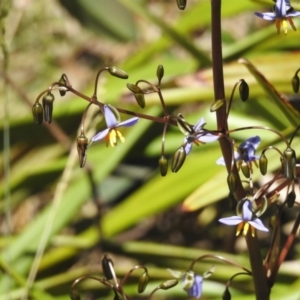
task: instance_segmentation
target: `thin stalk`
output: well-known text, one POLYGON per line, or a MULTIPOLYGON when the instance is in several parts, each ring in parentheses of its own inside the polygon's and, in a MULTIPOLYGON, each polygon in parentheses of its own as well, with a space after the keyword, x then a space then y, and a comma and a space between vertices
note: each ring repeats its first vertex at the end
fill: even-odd
MULTIPOLYGON (((215 100, 225 99, 224 79, 223 70, 222 44, 221 33, 221 0, 211 0, 212 50, 212 64, 215 100)), ((250 261, 252 271, 256 297, 257 300, 268 300, 270 291, 268 286, 262 259, 258 243, 257 236, 253 237, 249 232, 246 237, 246 238, 250 261)), ((228 172, 231 171, 232 148, 230 144, 230 139, 225 137, 218 139, 228 172)), ((221 132, 225 133, 228 128, 226 110, 226 106, 224 105, 216 111, 217 123, 217 129, 221 132)), ((235 194, 236 199, 239 200, 245 197, 246 193, 242 185, 236 166, 235 164, 233 170, 237 180, 237 188, 235 194)))

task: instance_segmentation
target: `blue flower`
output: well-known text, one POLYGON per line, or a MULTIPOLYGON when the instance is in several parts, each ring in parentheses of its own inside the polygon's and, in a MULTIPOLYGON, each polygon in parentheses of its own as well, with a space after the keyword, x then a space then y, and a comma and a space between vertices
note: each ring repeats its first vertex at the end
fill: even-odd
POLYGON ((214 135, 210 133, 207 132, 203 129, 206 123, 205 122, 204 118, 202 116, 192 128, 191 132, 184 132, 185 136, 183 143, 184 148, 186 155, 189 154, 192 148, 193 143, 197 145, 216 141, 219 137, 218 135, 214 135))
POLYGON ((287 34, 287 22, 289 22, 294 31, 296 28, 293 22, 292 18, 294 17, 298 17, 300 16, 300 12, 294 10, 292 6, 290 5, 290 1, 288 0, 276 0, 276 2, 274 6, 274 11, 272 12, 263 13, 255 12, 255 15, 266 20, 272 21, 275 20, 278 35, 280 32, 281 27, 282 27, 285 34, 287 34))
POLYGON ((252 210, 252 204, 250 200, 246 199, 243 204, 242 207, 242 211, 241 216, 235 216, 224 218, 219 219, 219 223, 220 222, 227 225, 238 225, 236 232, 237 237, 242 231, 243 237, 244 235, 245 237, 248 232, 250 228, 252 236, 255 236, 255 229, 266 232, 270 231, 265 227, 260 219, 256 217, 252 210))
MULTIPOLYGON (((240 166, 241 165, 243 161, 250 164, 250 166, 253 161, 255 162, 260 157, 255 155, 255 152, 261 141, 260 137, 259 136, 255 136, 248 139, 241 144, 237 149, 239 151, 234 152, 234 157, 240 166)), ((221 157, 215 162, 219 165, 224 165, 225 167, 225 162, 223 157, 221 157)))
POLYGON ((119 137, 120 140, 124 143, 125 139, 121 133, 117 128, 122 127, 128 127, 132 126, 137 123, 139 119, 138 117, 134 117, 122 122, 119 122, 116 117, 112 110, 108 105, 104 105, 103 112, 105 119, 107 127, 107 128, 102 131, 101 131, 95 135, 92 139, 93 142, 105 139, 107 147, 109 143, 113 147, 117 145, 117 138, 119 137))
POLYGON ((200 298, 202 294, 202 289, 203 277, 197 274, 196 274, 192 271, 187 271, 182 279, 183 287, 187 292, 190 297, 200 298))

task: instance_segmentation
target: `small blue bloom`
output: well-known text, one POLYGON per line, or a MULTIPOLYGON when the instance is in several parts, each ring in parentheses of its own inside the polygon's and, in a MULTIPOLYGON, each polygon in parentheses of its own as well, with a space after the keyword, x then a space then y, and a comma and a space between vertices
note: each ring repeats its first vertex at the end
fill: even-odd
POLYGON ((219 219, 219 223, 220 222, 227 225, 238 225, 236 233, 237 237, 242 231, 243 236, 247 236, 246 235, 250 228, 251 229, 251 233, 253 237, 255 234, 255 229, 266 232, 270 231, 265 227, 260 219, 256 217, 252 210, 252 204, 250 200, 246 199, 242 206, 242 212, 241 216, 235 216, 224 218, 219 219))
MULTIPOLYGON (((238 162, 240 166, 243 161, 250 164, 254 161, 255 162, 260 157, 255 155, 255 152, 261 141, 260 137, 259 136, 255 136, 250 138, 245 141, 238 147, 238 151, 234 152, 234 157, 237 162, 238 162)), ((215 162, 219 165, 224 165, 225 167, 225 162, 223 157, 221 157, 215 162)))
POLYGON ((101 131, 95 135, 92 139, 93 142, 105 139, 107 147, 109 142, 112 147, 113 147, 117 145, 117 136, 124 143, 125 139, 119 130, 116 129, 119 127, 128 127, 132 126, 137 123, 139 119, 138 117, 134 117, 122 122, 119 122, 111 109, 108 105, 104 105, 103 112, 105 119, 107 127, 107 128, 102 131, 101 131))
POLYGON ((183 144, 186 155, 189 154, 192 148, 193 143, 197 145, 201 143, 203 144, 213 142, 220 138, 219 137, 219 136, 207 132, 203 129, 206 123, 205 122, 204 118, 202 116, 192 128, 192 132, 187 132, 183 142, 183 144))
POLYGON ((187 292, 190 297, 200 298, 202 294, 202 289, 203 277, 197 274, 196 274, 192 271, 187 271, 182 279, 183 287, 187 292))
POLYGON ((266 20, 272 21, 275 20, 278 35, 280 32, 281 27, 282 27, 285 34, 287 34, 287 22, 289 22, 294 31, 296 28, 293 22, 292 18, 294 17, 298 17, 300 16, 300 12, 294 10, 292 6, 290 5, 290 1, 288 0, 276 0, 276 2, 274 6, 274 11, 272 12, 263 13, 255 12, 255 15, 266 20))

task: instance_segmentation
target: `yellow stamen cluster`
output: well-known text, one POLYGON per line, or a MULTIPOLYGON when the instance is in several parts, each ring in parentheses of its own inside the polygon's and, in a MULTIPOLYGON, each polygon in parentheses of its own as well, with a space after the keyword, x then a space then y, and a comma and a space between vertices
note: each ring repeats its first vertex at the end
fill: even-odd
POLYGON ((126 142, 125 141, 125 139, 121 133, 121 132, 116 129, 111 129, 105 138, 106 144, 107 147, 110 142, 110 145, 113 147, 117 146, 117 138, 118 136, 122 143, 126 142))
POLYGON ((292 18, 289 17, 287 18, 276 19, 275 23, 276 25, 278 35, 280 32, 281 27, 282 27, 285 34, 286 36, 287 32, 288 28, 287 29, 288 23, 289 21, 289 23, 295 32, 296 30, 296 28, 293 22, 292 18))
POLYGON ((252 226, 247 222, 241 222, 238 226, 236 232, 236 236, 238 236, 242 231, 242 235, 245 236, 246 236, 250 228, 252 236, 254 237, 255 235, 255 228, 252 226))

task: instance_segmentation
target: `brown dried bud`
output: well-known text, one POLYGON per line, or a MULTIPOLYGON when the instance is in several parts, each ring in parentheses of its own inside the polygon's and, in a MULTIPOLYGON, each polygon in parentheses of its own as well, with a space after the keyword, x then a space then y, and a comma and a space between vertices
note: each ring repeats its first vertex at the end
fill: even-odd
POLYGON ((233 193, 235 192, 237 186, 236 177, 234 173, 232 172, 231 171, 228 175, 227 180, 227 182, 230 192, 233 193))
POLYGON ((297 93, 299 92, 299 88, 300 82, 299 78, 297 74, 295 74, 295 75, 292 79, 291 83, 292 83, 293 90, 296 94, 297 93))
POLYGON ((163 65, 159 65, 157 68, 157 73, 156 73, 157 75, 159 86, 164 75, 164 69, 163 65))
POLYGON ((43 120, 43 109, 42 105, 38 102, 37 102, 33 105, 32 110, 32 112, 35 123, 39 125, 42 124, 43 120))
POLYGON ((43 98, 42 100, 43 104, 44 114, 44 118, 45 122, 49 123, 50 124, 52 120, 53 103, 55 99, 53 94, 51 93, 47 93, 43 98))
POLYGON ((147 272, 145 272, 140 276, 138 286, 138 293, 143 293, 146 288, 149 281, 149 276, 147 272))
POLYGON ((164 157, 166 156, 161 156, 159 159, 159 165, 161 176, 166 176, 168 168, 168 160, 164 157))
POLYGON ((177 1, 177 5, 180 10, 184 10, 186 6, 187 2, 187 0, 175 0, 177 1))
POLYGON ((243 79, 241 79, 239 87, 239 91, 240 97, 243 102, 247 101, 249 97, 249 87, 245 80, 243 79))
POLYGON ((174 279, 170 279, 172 280, 168 280, 164 282, 159 285, 159 288, 165 290, 169 289, 177 285, 178 284, 178 280, 174 279))
POLYGON ((59 91, 61 97, 62 95, 62 97, 66 95, 67 90, 64 86, 66 85, 67 85, 66 78, 65 80, 64 74, 63 74, 60 79, 59 82, 60 84, 65 85, 63 86, 60 86, 59 91))
POLYGON ((86 160, 86 152, 88 144, 88 140, 86 136, 82 133, 77 139, 77 151, 78 151, 80 167, 83 168, 85 164, 86 160))
POLYGON ((287 195, 286 202, 288 207, 291 208, 293 207, 296 199, 296 194, 294 190, 293 190, 287 195))
POLYGON ((226 288, 222 296, 222 300, 231 300, 231 295, 228 288, 226 288))
POLYGON ((185 150, 183 146, 181 146, 175 153, 172 160, 171 168, 172 172, 176 173, 182 166, 185 160, 186 156, 185 150))
POLYGON ((264 175, 267 173, 268 160, 266 156, 264 155, 266 154, 262 154, 260 158, 259 159, 259 166, 261 174, 264 175))
POLYGON ((110 67, 107 69, 110 74, 116 77, 123 79, 128 79, 128 74, 124 71, 116 67, 110 67))

